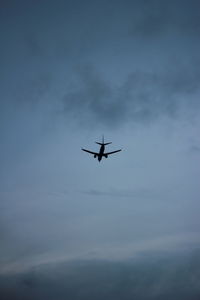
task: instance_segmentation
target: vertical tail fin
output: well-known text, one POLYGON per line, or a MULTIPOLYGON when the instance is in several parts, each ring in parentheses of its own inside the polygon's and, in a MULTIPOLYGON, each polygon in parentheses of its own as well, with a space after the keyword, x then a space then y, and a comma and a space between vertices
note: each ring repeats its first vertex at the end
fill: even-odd
POLYGON ((111 144, 111 142, 105 143, 104 142, 104 135, 102 135, 102 142, 100 143, 101 142, 96 142, 97 144, 102 145, 106 145, 111 144))

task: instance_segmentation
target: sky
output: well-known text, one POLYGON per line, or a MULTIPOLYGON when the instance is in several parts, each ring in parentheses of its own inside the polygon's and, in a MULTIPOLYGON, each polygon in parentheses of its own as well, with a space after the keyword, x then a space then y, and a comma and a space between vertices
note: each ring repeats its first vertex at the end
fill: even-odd
POLYGON ((1 0, 0 5, 0 138, 0 294, 2 299, 103 299, 200 299, 200 276, 199 269, 200 253, 199 188, 200 165, 200 38, 200 2, 193 0, 159 0, 108 0, 77 0, 7 1, 1 0), (122 147, 122 151, 98 162, 92 155, 81 151, 81 147, 98 152, 99 146, 93 142, 101 140, 103 133, 107 143, 113 141, 106 149, 111 152, 122 147))

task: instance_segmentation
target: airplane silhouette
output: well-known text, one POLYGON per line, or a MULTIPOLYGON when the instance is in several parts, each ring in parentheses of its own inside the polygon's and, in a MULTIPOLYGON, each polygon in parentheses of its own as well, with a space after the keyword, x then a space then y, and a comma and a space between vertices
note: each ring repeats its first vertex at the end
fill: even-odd
POLYGON ((82 148, 82 150, 91 154, 94 155, 94 159, 95 158, 97 157, 99 162, 102 160, 102 156, 103 157, 107 158, 108 156, 108 155, 121 151, 122 149, 110 152, 105 153, 104 151, 105 149, 105 145, 111 144, 111 142, 104 143, 104 136, 102 136, 102 140, 101 144, 100 142, 95 142, 101 146, 99 152, 99 153, 87 150, 82 148))

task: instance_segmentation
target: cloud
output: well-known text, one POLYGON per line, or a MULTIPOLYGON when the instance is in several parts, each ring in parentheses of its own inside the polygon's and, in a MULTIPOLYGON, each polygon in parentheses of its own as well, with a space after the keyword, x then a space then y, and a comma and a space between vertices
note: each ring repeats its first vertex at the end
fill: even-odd
POLYGON ((19 299, 59 299, 57 300, 66 299, 80 300, 89 299, 100 299, 104 298, 111 299, 163 299, 174 299, 179 300, 190 299, 197 300, 200 294, 199 279, 199 262, 200 255, 198 250, 191 253, 178 255, 179 254, 168 255, 161 253, 155 253, 151 255, 143 255, 135 260, 116 261, 92 260, 83 260, 68 262, 64 262, 60 264, 50 264, 37 267, 23 273, 6 275, 0 277, 0 294, 2 299, 12 300, 19 299))
POLYGON ((190 147, 189 152, 189 153, 196 154, 200 154, 200 147, 196 145, 194 145, 190 147))
POLYGON ((162 2, 158 0, 148 1, 142 0, 135 6, 133 22, 131 33, 132 36, 137 36, 141 38, 159 38, 168 34, 173 35, 183 36, 188 35, 192 35, 198 37, 200 33, 200 22, 198 14, 200 7, 199 2, 194 0, 189 2, 183 0, 162 2))
POLYGON ((103 124, 106 126, 120 126, 126 121, 130 121, 143 124, 151 122, 163 116, 178 118, 182 110, 192 111, 199 109, 197 93, 199 90, 199 84, 200 74, 198 65, 187 68, 181 65, 176 65, 170 69, 159 72, 150 72, 137 70, 130 73, 121 85, 115 86, 105 80, 94 67, 90 66, 81 67, 78 73, 79 79, 75 87, 66 93, 63 99, 64 110, 63 111, 67 116, 71 115, 84 126, 93 126, 103 124))
MULTIPOLYGON (((198 13, 199 1, 174 1, 162 2, 157 0, 149 1, 142 1, 129 1, 125 4, 121 1, 108 3, 104 1, 100 4, 96 1, 88 1, 84 4, 76 5, 62 1, 58 4, 48 3, 48 12, 45 3, 41 5, 34 4, 28 5, 24 0, 21 6, 16 5, 12 8, 4 3, 4 11, 1 25, 5 32, 2 44, 3 49, 1 57, 2 65, 6 71, 3 77, 4 86, 11 85, 11 92, 6 91, 2 98, 7 102, 11 102, 15 99, 24 103, 36 103, 40 102, 45 106, 44 112, 49 113, 49 107, 57 112, 63 104, 64 116, 68 119, 71 114, 75 122, 87 127, 102 125, 108 127, 115 127, 120 126, 129 121, 139 124, 148 124, 162 116, 177 117, 182 107, 187 109, 199 101, 193 96, 198 90, 200 76, 198 56, 200 24, 198 13), (122 65, 135 63, 137 67, 125 75, 121 75, 119 84, 108 82, 105 77, 109 78, 107 70, 113 66, 109 64, 109 60, 122 65), (155 70, 155 65, 150 61, 148 66, 138 68, 138 62, 145 63, 144 48, 147 53, 154 51, 157 64, 162 66, 163 70, 155 70), (73 88, 59 83, 67 77, 68 83, 71 78, 76 77, 73 88), (166 55, 171 52, 182 59, 180 66, 166 55), (79 62, 82 66, 73 74, 72 67, 79 62), (166 48, 162 44, 162 38, 168 33, 166 48), (85 65, 91 56, 94 66, 85 65), (99 65, 104 65, 103 72, 99 73, 99 65), (143 39, 143 43, 138 41, 138 37, 143 39), (10 26, 11 20, 16 26, 10 26), (159 37, 156 43, 154 36, 159 37), (133 50, 138 47, 139 53, 133 50), (35 15, 37 15, 37 25, 35 21, 35 15)), ((41 110, 40 105, 37 110, 41 110)))
POLYGON ((111 189, 103 191, 104 190, 91 189, 87 191, 83 192, 84 193, 88 195, 95 196, 103 196, 101 197, 107 196, 124 198, 124 197, 140 199, 145 199, 154 198, 157 196, 158 196, 156 192, 150 189, 145 188, 141 188, 139 189, 131 190, 127 190, 111 189))

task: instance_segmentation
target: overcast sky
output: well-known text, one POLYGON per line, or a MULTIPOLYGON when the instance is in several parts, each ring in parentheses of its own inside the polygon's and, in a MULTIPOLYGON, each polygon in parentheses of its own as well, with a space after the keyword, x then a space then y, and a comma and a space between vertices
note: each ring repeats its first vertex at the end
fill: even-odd
MULTIPOLYGON (((199 183, 200 169, 200 2, 193 0, 178 0, 90 1, 48 0, 38 1, 13 0, 0 2, 0 144, 0 274, 3 283, 0 288, 7 299, 42 299, 43 285, 52 287, 51 294, 44 294, 47 300, 54 292, 56 299, 90 299, 99 292, 101 276, 92 284, 98 287, 90 294, 90 278, 85 281, 86 293, 72 294, 83 287, 79 285, 86 272, 99 274, 99 265, 92 267, 92 262, 104 261, 101 271, 107 268, 120 271, 119 286, 123 286, 120 299, 130 299, 134 295, 139 299, 199 299, 200 289, 191 285, 200 281, 195 262, 200 258, 199 183), (163 260, 170 259, 170 270, 160 272, 164 281, 171 280, 167 290, 160 284, 156 291, 152 288, 150 260, 160 254, 163 260), (123 147, 123 151, 99 162, 91 155, 81 151, 81 147, 98 152, 99 146, 93 142, 101 140, 103 133, 107 142, 114 142, 106 147, 110 152, 123 147), (175 263, 177 255, 185 255, 191 268, 173 293, 172 289, 173 267, 181 273, 185 258, 175 263), (62 279, 76 271, 78 275, 78 284, 73 276, 71 285, 58 287, 58 281, 44 277, 45 268, 50 268, 49 274, 57 272, 62 279), (129 260, 135 260, 127 272, 139 274, 138 281, 126 276, 126 265, 129 260), (179 293, 186 282, 191 279, 193 273, 195 278, 185 294, 187 298, 179 293), (11 296, 6 284, 8 277, 15 290, 11 296), (141 293, 147 284, 152 292, 145 296, 141 293), (31 270, 41 271, 34 273, 34 286, 29 279, 31 270), (142 277, 140 267, 147 271, 147 278, 143 281, 142 277), (76 264, 80 260, 85 262, 78 272, 76 264), (124 289, 124 282, 128 280, 131 288, 124 289), (27 279, 22 280, 15 276, 23 276, 27 273, 27 279), (13 277, 19 281, 13 284, 13 277)), ((117 299, 116 280, 111 270, 109 279, 114 287, 107 295, 103 284, 106 299, 117 299)))

